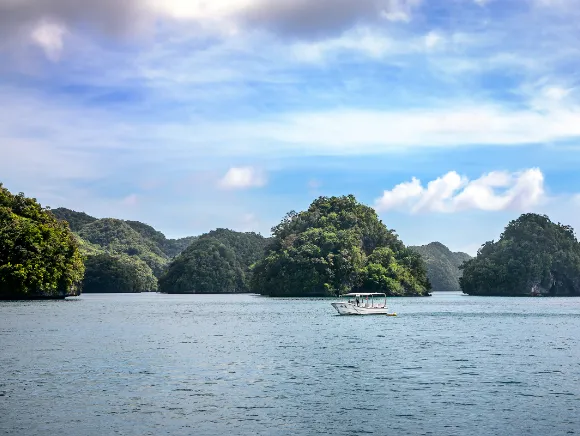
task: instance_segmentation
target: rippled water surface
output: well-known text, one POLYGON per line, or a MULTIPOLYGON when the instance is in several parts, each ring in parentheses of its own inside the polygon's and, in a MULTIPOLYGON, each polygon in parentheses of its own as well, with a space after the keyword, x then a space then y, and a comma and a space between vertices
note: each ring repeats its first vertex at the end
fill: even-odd
POLYGON ((87 295, 61 302, 0 302, 0 435, 240 435, 471 434, 580 434, 580 299, 468 297, 456 294, 440 294, 424 299, 390 299, 390 306, 399 317, 340 317, 325 299, 271 299, 248 295, 200 296, 169 296, 157 294, 131 295, 87 295))

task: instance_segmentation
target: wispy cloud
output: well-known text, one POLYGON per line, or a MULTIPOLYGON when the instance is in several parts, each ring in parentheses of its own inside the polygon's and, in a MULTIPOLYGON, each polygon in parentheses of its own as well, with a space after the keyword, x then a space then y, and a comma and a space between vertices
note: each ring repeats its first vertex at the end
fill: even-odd
MULTIPOLYGON (((561 108, 546 112, 530 110, 512 110, 483 104, 476 106, 449 103, 446 107, 394 111, 336 110, 279 115, 270 120, 227 123, 227 127, 208 124, 200 134, 207 140, 230 143, 236 138, 257 144, 264 141, 278 144, 278 150, 305 153, 338 155, 356 153, 382 153, 402 149, 434 147, 463 147, 477 145, 519 145, 563 141, 580 136, 580 108, 561 108)), ((262 154, 271 152, 273 147, 262 148, 257 145, 250 152, 262 154)))

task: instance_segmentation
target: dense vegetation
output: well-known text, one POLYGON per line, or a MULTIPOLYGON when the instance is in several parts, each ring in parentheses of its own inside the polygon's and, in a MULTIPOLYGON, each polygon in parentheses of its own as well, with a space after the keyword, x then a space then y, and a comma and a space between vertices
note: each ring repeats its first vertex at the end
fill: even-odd
POLYGON ((103 253, 88 257, 85 264, 86 270, 83 286, 83 291, 89 293, 95 292, 100 293, 123 293, 152 292, 157 290, 157 281, 150 268, 147 264, 138 258, 125 255, 114 255, 103 253))
POLYGON ((167 271, 159 280, 159 291, 167 293, 236 293, 249 292, 250 266, 258 260, 263 252, 267 240, 257 233, 241 233, 226 229, 217 229, 201 236, 197 239, 182 253, 172 262, 167 271))
POLYGON ((300 213, 290 212, 272 231, 273 237, 266 248, 264 257, 254 265, 251 290, 258 293, 273 296, 329 296, 359 290, 384 292, 391 296, 396 295, 420 296, 427 295, 430 287, 426 274, 425 264, 419 254, 405 247, 394 232, 388 229, 378 218, 374 209, 357 202, 353 195, 338 197, 320 197, 312 203, 308 210, 300 213))
POLYGON ((77 232, 84 226, 93 222, 98 219, 83 212, 79 212, 64 208, 58 208, 56 209, 52 209, 51 212, 57 219, 68 222, 70 228, 73 232, 77 232))
POLYGON ((411 246, 409 248, 419 253, 425 261, 427 268, 427 276, 432 286, 432 291, 460 291, 459 279, 462 274, 462 270, 458 267, 471 258, 468 254, 460 252, 452 252, 444 245, 439 242, 434 242, 421 246, 411 246))
POLYGON ((152 227, 138 221, 124 221, 144 238, 151 241, 169 258, 174 258, 189 246, 197 237, 187 237, 179 239, 167 239, 164 234, 156 230, 152 227))
POLYGON ((159 248, 153 240, 145 238, 124 221, 116 219, 107 218, 98 220, 90 224, 84 226, 78 233, 81 238, 86 241, 100 247, 106 252, 114 254, 124 254, 135 257, 147 263, 157 277, 161 274, 169 261, 169 257, 159 248))
POLYGON ((78 295, 84 272, 82 257, 75 239, 68 226, 55 218, 34 199, 26 198, 23 194, 13 195, 0 184, 0 299, 41 298, 62 298, 73 295, 78 295))
POLYGON ((384 292, 392 296, 427 295, 432 284, 435 291, 458 290, 473 295, 580 295, 580 246, 571 227, 551 222, 546 215, 526 214, 508 224, 498 241, 485 243, 472 260, 466 253, 453 253, 439 242, 417 247, 405 247, 396 234, 381 222, 373 209, 357 202, 353 196, 317 198, 303 213, 290 212, 272 231, 272 237, 267 239, 258 234, 218 229, 201 236, 171 240, 150 226, 137 221, 95 218, 83 213, 61 208, 50 211, 22 194, 13 195, 0 185, 0 298, 62 298, 68 295, 78 295, 83 287, 86 292, 139 292, 160 290, 169 293, 228 293, 253 292, 273 296, 327 296, 354 291, 384 292))
POLYGON ((525 214, 516 220, 510 222, 497 242, 487 242, 479 249, 477 257, 465 263, 463 269, 463 276, 460 281, 463 292, 472 295, 496 295, 501 296, 546 295, 550 296, 567 295, 580 295, 580 246, 571 227, 551 222, 547 215, 525 214))
POLYGON ((175 240, 169 239, 149 225, 136 221, 124 221, 110 218, 98 219, 81 212, 76 212, 62 207, 51 212, 59 219, 67 221, 74 231, 81 251, 86 257, 86 274, 83 284, 84 292, 144 292, 157 290, 157 278, 163 274, 171 259, 185 249, 195 238, 191 237, 175 240))

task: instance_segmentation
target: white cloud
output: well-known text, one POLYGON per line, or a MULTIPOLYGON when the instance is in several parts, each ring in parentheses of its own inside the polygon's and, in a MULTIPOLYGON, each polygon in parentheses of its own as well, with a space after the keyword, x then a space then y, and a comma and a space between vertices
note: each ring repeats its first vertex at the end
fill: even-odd
POLYGON ((67 30, 65 26, 59 23, 43 20, 32 30, 31 37, 33 42, 43 49, 46 55, 51 61, 55 62, 59 60, 63 49, 63 36, 66 34, 67 30))
POLYGON ((556 86, 551 86, 553 87, 548 87, 544 88, 543 93, 545 97, 550 99, 552 100, 559 101, 563 99, 569 94, 571 90, 570 89, 566 89, 556 86))
POLYGON ((403 22, 407 23, 411 21, 412 17, 413 10, 421 4, 422 0, 390 0, 389 7, 382 11, 382 16, 389 21, 394 22, 403 22))
POLYGON ((226 18, 231 17, 261 2, 258 0, 214 0, 210 1, 202 0, 149 0, 149 7, 159 13, 180 19, 211 20, 222 20, 226 18))
POLYGON ((398 42, 396 42, 384 35, 370 30, 366 28, 357 28, 336 38, 328 39, 316 42, 305 42, 297 43, 292 46, 293 53, 298 60, 310 62, 318 62, 324 60, 326 57, 340 54, 345 51, 359 52, 371 58, 380 58, 388 54, 400 53, 410 48, 404 47, 398 42))
POLYGON ((219 186, 224 189, 246 189, 256 187, 263 187, 266 183, 266 178, 261 172, 251 167, 234 167, 229 169, 223 178, 219 181, 219 186))
POLYGON ((443 42, 444 38, 438 33, 434 31, 430 31, 425 37, 425 45, 428 50, 434 49, 435 48, 443 42))
POLYGON ((411 182, 404 182, 396 186, 391 191, 384 191, 383 197, 376 201, 377 210, 386 210, 397 209, 408 206, 410 199, 417 199, 423 194, 424 190, 420 182, 417 178, 413 177, 411 182))
POLYGON ((380 59, 402 55, 419 54, 430 52, 444 48, 447 38, 439 32, 432 31, 423 36, 392 37, 386 32, 376 27, 356 27, 339 36, 315 41, 303 41, 292 44, 291 50, 297 60, 308 62, 319 62, 332 58, 338 59, 346 52, 364 55, 372 59, 380 59))
POLYGON ((491 172, 473 180, 460 176, 457 172, 452 171, 430 182, 424 187, 418 179, 413 178, 411 182, 404 182, 384 192, 382 197, 376 200, 375 206, 379 211, 394 210, 402 210, 412 213, 433 212, 450 213, 471 210, 496 211, 508 210, 527 211, 541 203, 544 199, 544 178, 542 173, 537 167, 520 172, 512 173, 503 171, 491 172))

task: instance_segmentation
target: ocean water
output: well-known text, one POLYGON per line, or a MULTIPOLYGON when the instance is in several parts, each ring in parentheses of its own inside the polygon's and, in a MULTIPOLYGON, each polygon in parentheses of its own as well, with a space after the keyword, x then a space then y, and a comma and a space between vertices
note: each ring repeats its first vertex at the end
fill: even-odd
POLYGON ((389 299, 389 305, 399 316, 337 317, 328 299, 273 299, 248 295, 200 296, 172 296, 156 294, 118 295, 93 294, 63 301, 0 302, 0 435, 357 435, 361 434, 464 435, 537 435, 580 434, 580 299, 470 297, 457 294, 439 294, 423 299, 389 299))

